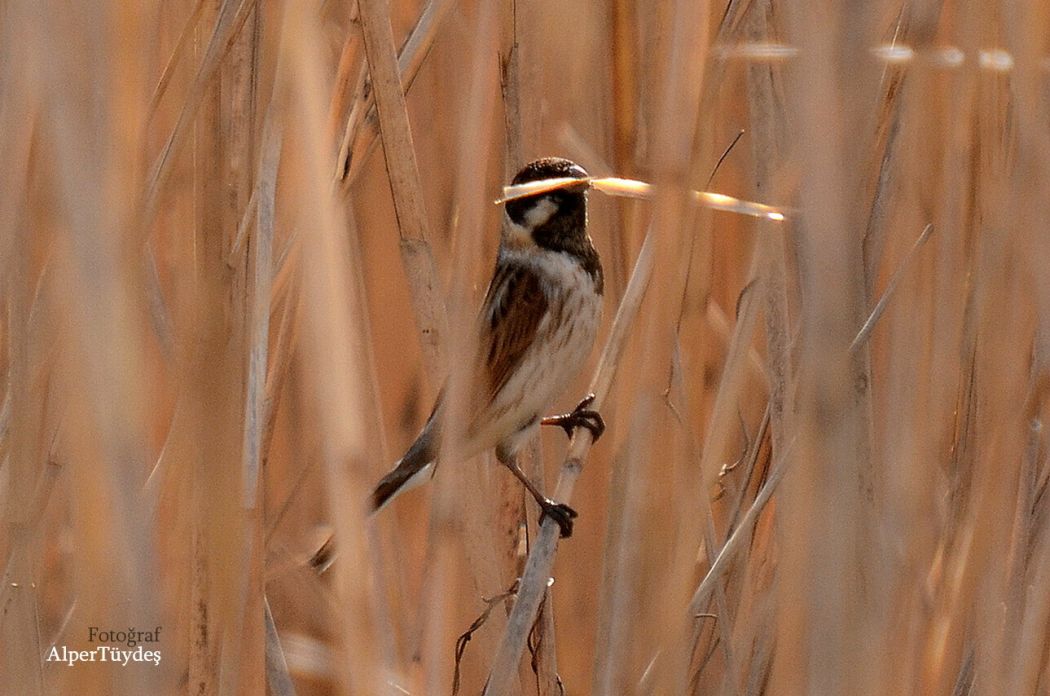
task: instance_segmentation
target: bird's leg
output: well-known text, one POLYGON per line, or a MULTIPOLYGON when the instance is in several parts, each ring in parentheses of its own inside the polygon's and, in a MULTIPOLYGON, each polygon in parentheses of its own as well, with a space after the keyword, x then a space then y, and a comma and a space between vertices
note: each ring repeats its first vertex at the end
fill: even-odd
POLYGON ((555 425, 564 429, 568 437, 572 437, 574 429, 578 427, 583 427, 589 430, 592 436, 592 442, 596 442, 605 431, 605 423, 599 412, 588 408, 595 399, 593 392, 581 400, 572 412, 544 418, 540 421, 542 425, 555 425))
POLYGON ((573 528, 573 519, 577 517, 577 512, 566 504, 556 502, 543 495, 520 468, 515 457, 498 457, 501 463, 505 466, 519 479, 541 508, 542 512, 540 519, 541 524, 544 517, 550 517, 559 525, 561 538, 567 538, 571 536, 573 528))

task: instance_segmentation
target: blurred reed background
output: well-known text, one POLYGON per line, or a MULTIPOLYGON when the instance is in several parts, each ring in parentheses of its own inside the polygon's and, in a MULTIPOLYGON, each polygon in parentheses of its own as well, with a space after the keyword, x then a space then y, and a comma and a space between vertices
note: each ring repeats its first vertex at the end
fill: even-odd
POLYGON ((1047 416, 1049 338, 1050 8, 1044 3, 741 1, 484 2, 465 0, 90 2, 0 1, 0 256, 3 290, 0 348, 3 585, 0 589, 0 691, 4 694, 451 694, 458 637, 491 610, 459 653, 459 694, 496 694, 1033 694, 1050 692, 1047 416), (551 588, 527 637, 503 598, 544 539, 517 483, 489 457, 440 469, 435 480, 365 523, 365 495, 423 424, 491 271, 498 237, 500 186, 527 160, 552 153, 575 159, 593 174, 642 178, 660 187, 653 203, 591 195, 591 230, 606 266, 606 317, 599 348, 558 405, 565 410, 596 386, 609 433, 591 450, 577 437, 569 461, 561 432, 545 433, 527 463, 580 512, 572 538, 559 544, 551 588), (161 665, 46 662, 51 645, 90 650, 88 630, 160 627, 161 665), (685 191, 704 188, 787 208, 783 225, 690 207, 685 191), (305 562, 332 531, 339 557, 323 576, 305 562), (741 130, 746 133, 711 179, 717 160, 741 130))

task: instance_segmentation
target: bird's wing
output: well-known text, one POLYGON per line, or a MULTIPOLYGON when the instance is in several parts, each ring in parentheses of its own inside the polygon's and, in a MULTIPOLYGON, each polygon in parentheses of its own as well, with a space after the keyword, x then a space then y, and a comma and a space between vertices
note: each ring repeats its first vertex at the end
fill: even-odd
POLYGON ((479 350, 482 361, 479 388, 484 396, 482 400, 486 407, 490 405, 516 370, 535 339, 539 327, 548 311, 548 300, 540 279, 531 267, 521 264, 500 264, 489 286, 479 318, 480 326, 479 350))

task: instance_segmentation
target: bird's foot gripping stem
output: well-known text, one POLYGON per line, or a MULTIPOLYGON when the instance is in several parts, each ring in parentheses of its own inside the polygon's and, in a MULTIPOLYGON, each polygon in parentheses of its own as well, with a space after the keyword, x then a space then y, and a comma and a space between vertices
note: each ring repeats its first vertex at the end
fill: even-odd
POLYGON ((591 432, 592 442, 596 442, 604 432, 606 427, 603 419, 598 411, 588 408, 596 398, 593 392, 580 401, 573 411, 569 413, 551 416, 544 418, 540 421, 542 425, 555 425, 565 430, 567 436, 571 438, 575 429, 582 426, 591 432))
POLYGON ((557 523, 560 529, 560 538, 567 538, 571 536, 573 531, 573 520, 579 515, 576 511, 568 505, 556 502, 546 498, 541 499, 537 499, 541 509, 540 524, 542 524, 544 518, 549 517, 557 523))
POLYGON ((560 529, 560 538, 567 538, 571 536, 573 529, 573 520, 579 515, 576 511, 564 503, 559 503, 544 496, 540 490, 534 485, 520 468, 514 457, 501 461, 522 483, 535 500, 541 509, 540 524, 542 524, 544 518, 549 517, 557 523, 560 529))

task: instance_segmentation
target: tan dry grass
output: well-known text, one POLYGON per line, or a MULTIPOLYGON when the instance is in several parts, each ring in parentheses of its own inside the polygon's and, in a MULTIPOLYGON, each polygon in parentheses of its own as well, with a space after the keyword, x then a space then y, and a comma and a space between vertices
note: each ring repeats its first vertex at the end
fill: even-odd
POLYGON ((0 588, 0 693, 449 694, 456 638, 521 575, 517 601, 495 607, 462 652, 461 692, 541 694, 579 694, 820 693, 1039 694, 1050 690, 1046 420, 1050 246, 1047 241, 1049 10, 1033 1, 1008 6, 869 3, 859 13, 830 2, 529 3, 227 0, 69 3, 13 0, 0 4, 0 279, 0 433, 3 584, 0 588), (573 539, 559 543, 492 457, 441 467, 434 482, 365 523, 364 496, 424 421, 482 292, 496 250, 500 188, 522 162, 547 153, 577 158, 593 175, 641 178, 657 185, 652 203, 592 195, 591 225, 607 271, 607 322, 594 355, 558 406, 570 407, 592 384, 610 428, 598 445, 545 433, 526 464, 581 512, 573 539), (88 627, 151 629, 162 625, 161 666, 62 665, 43 660, 52 645, 89 649, 88 627), (793 210, 784 225, 696 208, 686 202, 689 189, 712 190, 793 210), (331 531, 340 554, 332 571, 319 578, 304 562, 331 531), (707 185, 720 151, 743 129, 745 137, 707 185))

